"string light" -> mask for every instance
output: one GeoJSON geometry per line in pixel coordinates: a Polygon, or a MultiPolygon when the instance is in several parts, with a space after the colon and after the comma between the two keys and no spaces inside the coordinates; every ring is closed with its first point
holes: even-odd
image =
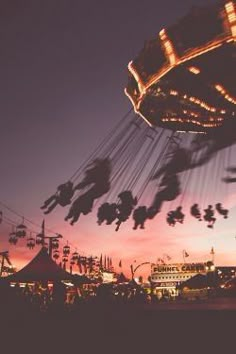
{"type": "Polygon", "coordinates": [[[219,84],[217,84],[214,86],[219,93],[221,93],[224,98],[228,101],[233,104],[236,104],[236,99],[227,93],[226,89],[221,85],[219,84]]]}

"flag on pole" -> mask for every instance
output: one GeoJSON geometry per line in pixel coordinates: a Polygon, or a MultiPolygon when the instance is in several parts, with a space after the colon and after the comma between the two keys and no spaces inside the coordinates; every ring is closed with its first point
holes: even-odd
{"type": "Polygon", "coordinates": [[[183,251],[184,257],[188,257],[189,255],[185,250],[183,251]]]}
{"type": "Polygon", "coordinates": [[[214,249],[212,246],[210,254],[213,255],[215,254],[214,249]]]}
{"type": "Polygon", "coordinates": [[[157,261],[157,263],[160,263],[165,264],[164,260],[160,258],[158,258],[157,261]]]}
{"type": "Polygon", "coordinates": [[[119,266],[120,267],[122,267],[122,261],[120,259],[119,266]]]}

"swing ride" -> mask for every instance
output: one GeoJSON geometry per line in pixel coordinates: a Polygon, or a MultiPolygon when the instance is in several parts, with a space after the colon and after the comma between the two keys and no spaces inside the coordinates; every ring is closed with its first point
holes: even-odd
{"type": "Polygon", "coordinates": [[[161,30],[155,39],[147,41],[139,55],[128,64],[129,74],[129,80],[125,92],[132,103],[135,111],[149,124],[175,130],[190,131],[207,131],[221,127],[229,120],[234,119],[236,99],[235,82],[233,74],[235,66],[235,51],[236,29],[235,1],[228,1],[224,7],[217,5],[201,8],[193,8],[191,12],[176,24],[166,29],[161,30]]]}
{"type": "MultiPolygon", "coordinates": [[[[231,150],[236,141],[235,129],[236,125],[235,109],[236,99],[235,82],[233,74],[235,66],[236,16],[235,0],[202,8],[196,8],[168,29],[163,29],[155,39],[147,41],[142,51],[128,66],[129,76],[125,92],[132,104],[136,116],[130,118],[131,111],[123,118],[92,154],[79,168],[68,181],[58,187],[56,193],[47,199],[41,208],[46,215],[59,205],[63,207],[71,205],[65,219],[72,225],[78,221],[81,215],[89,215],[100,202],[97,212],[98,225],[104,224],[111,225],[114,221],[117,232],[121,225],[132,217],[134,221],[133,230],[144,229],[146,220],[151,220],[162,211],[164,204],[177,201],[176,209],[168,211],[166,221],[171,227],[178,223],[183,224],[185,217],[182,206],[187,190],[194,185],[199,194],[206,195],[205,186],[209,198],[216,197],[215,189],[220,189],[225,192],[218,184],[225,185],[235,180],[228,177],[219,180],[218,171],[224,169],[234,173],[236,169],[229,166],[231,150]],[[207,178],[208,168],[215,178],[207,178]],[[196,169],[199,170],[197,180],[193,173],[196,169]]],[[[199,203],[193,203],[189,212],[196,219],[207,223],[207,227],[213,228],[216,221],[215,213],[226,219],[229,211],[217,200],[213,201],[204,199],[205,209],[201,210],[199,203]]]]}

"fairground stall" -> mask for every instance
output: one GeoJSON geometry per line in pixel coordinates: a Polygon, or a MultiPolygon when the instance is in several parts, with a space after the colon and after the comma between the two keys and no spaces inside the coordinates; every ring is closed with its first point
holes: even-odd
{"type": "Polygon", "coordinates": [[[198,274],[206,275],[215,271],[215,267],[213,262],[209,262],[195,263],[184,263],[162,264],[151,264],[151,281],[153,292],[159,299],[163,298],[174,298],[179,295],[179,286],[184,282],[192,278],[198,274]]]}

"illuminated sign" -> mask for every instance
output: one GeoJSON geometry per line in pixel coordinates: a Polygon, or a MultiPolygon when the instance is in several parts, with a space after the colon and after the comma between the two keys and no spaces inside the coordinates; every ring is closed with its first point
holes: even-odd
{"type": "Polygon", "coordinates": [[[102,273],[103,283],[110,283],[116,280],[114,278],[114,273],[104,272],[102,273]]]}
{"type": "Polygon", "coordinates": [[[166,288],[170,287],[168,288],[176,287],[178,284],[178,282],[158,282],[154,285],[158,288],[166,288]]]}
{"type": "Polygon", "coordinates": [[[151,271],[152,275],[154,273],[156,274],[161,273],[159,274],[168,273],[184,273],[188,272],[191,273],[206,272],[206,267],[205,263],[180,263],[176,264],[156,265],[152,265],[151,271]]]}

